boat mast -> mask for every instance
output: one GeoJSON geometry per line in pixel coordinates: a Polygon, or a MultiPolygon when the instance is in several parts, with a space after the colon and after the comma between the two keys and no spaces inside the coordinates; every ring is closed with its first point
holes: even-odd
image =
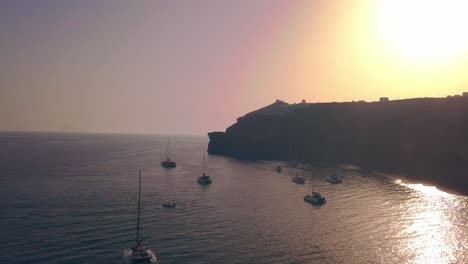
{"type": "Polygon", "coordinates": [[[315,176],[313,173],[312,178],[312,192],[314,192],[314,180],[315,176]]]}
{"type": "Polygon", "coordinates": [[[167,139],[167,146],[166,157],[168,161],[169,159],[169,136],[167,139]]]}
{"type": "Polygon", "coordinates": [[[140,245],[140,236],[139,232],[140,226],[140,208],[141,190],[141,170],[140,168],[139,175],[139,184],[138,201],[138,205],[137,222],[137,244],[140,245]]]}
{"type": "Polygon", "coordinates": [[[206,152],[204,149],[203,154],[202,169],[202,175],[205,175],[204,167],[205,153],[206,152]]]}

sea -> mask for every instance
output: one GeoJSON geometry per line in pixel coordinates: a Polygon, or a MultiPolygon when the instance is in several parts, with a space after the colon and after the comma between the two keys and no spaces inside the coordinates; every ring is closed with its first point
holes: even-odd
{"type": "Polygon", "coordinates": [[[166,157],[167,136],[148,135],[29,133],[0,133],[0,263],[122,263],[123,249],[135,245],[138,195],[138,172],[142,169],[141,218],[141,233],[145,244],[158,254],[161,263],[438,263],[468,263],[468,197],[444,192],[432,187],[352,167],[313,167],[308,170],[292,170],[285,168],[280,174],[274,171],[274,167],[285,164],[280,161],[244,161],[222,156],[205,155],[205,172],[213,178],[213,185],[200,186],[195,179],[202,174],[203,152],[207,150],[208,136],[170,136],[169,157],[177,162],[177,168],[167,169],[159,165],[166,157]],[[316,206],[304,202],[303,197],[310,192],[312,187],[328,200],[324,206],[316,206]],[[336,173],[343,174],[344,183],[333,185],[326,182],[326,178],[336,173]],[[306,185],[295,184],[291,180],[296,173],[306,177],[306,185]],[[177,208],[163,208],[162,203],[167,200],[175,202],[177,208]]]}

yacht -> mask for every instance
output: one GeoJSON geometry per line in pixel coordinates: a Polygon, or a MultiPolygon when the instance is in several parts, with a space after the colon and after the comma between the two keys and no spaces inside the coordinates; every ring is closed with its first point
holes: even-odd
{"type": "Polygon", "coordinates": [[[298,163],[294,161],[287,161],[284,166],[290,168],[296,168],[298,165],[298,163]]]}
{"type": "Polygon", "coordinates": [[[319,192],[315,192],[314,189],[314,176],[312,177],[311,186],[311,190],[310,194],[305,195],[303,200],[314,205],[323,205],[327,202],[324,196],[322,196],[319,192]]]}
{"type": "Polygon", "coordinates": [[[155,253],[146,246],[144,245],[140,236],[140,211],[141,189],[141,169],[139,175],[139,182],[138,203],[137,224],[136,245],[133,247],[124,249],[123,258],[123,264],[158,264],[159,261],[155,253]]]}
{"type": "Polygon", "coordinates": [[[297,170],[296,168],[294,169],[295,175],[292,179],[293,182],[299,184],[305,184],[305,178],[297,175],[297,170]]]}
{"type": "Polygon", "coordinates": [[[203,153],[202,171],[202,175],[197,178],[197,182],[202,185],[207,185],[212,183],[212,180],[210,176],[206,175],[204,169],[205,151],[203,153]]]}
{"type": "Polygon", "coordinates": [[[296,176],[291,180],[295,183],[300,184],[305,184],[305,179],[304,177],[296,176]]]}
{"type": "Polygon", "coordinates": [[[332,184],[336,184],[344,182],[343,181],[343,177],[341,175],[337,174],[330,176],[325,180],[328,182],[332,184]]]}
{"type": "Polygon", "coordinates": [[[161,162],[161,166],[167,168],[174,168],[176,167],[176,163],[175,161],[170,159],[169,156],[169,139],[168,137],[167,143],[166,160],[165,160],[161,162]]]}
{"type": "Polygon", "coordinates": [[[326,203],[326,199],[320,193],[316,192],[312,192],[312,193],[305,196],[304,197],[304,201],[311,203],[315,205],[322,205],[326,203]]]}
{"type": "Polygon", "coordinates": [[[167,168],[175,168],[176,166],[176,162],[168,158],[169,159],[165,159],[167,160],[161,162],[161,166],[167,168]]]}

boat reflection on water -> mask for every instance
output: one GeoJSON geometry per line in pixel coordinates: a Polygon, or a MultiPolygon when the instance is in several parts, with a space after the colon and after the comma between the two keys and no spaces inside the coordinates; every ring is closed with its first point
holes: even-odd
{"type": "Polygon", "coordinates": [[[399,235],[402,240],[401,250],[407,253],[409,263],[457,263],[465,257],[460,255],[460,252],[468,252],[468,245],[461,239],[458,236],[463,233],[459,230],[468,228],[466,223],[460,222],[460,219],[466,219],[466,217],[460,217],[453,214],[457,207],[464,206],[464,198],[438,190],[435,186],[428,186],[421,184],[414,184],[404,183],[400,180],[396,180],[395,183],[413,190],[411,197],[406,203],[404,207],[406,217],[406,228],[402,229],[399,235]],[[461,247],[465,249],[460,251],[461,247]]]}

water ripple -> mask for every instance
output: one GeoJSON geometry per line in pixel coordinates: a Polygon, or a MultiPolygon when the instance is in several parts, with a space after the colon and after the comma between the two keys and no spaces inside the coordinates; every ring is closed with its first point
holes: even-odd
{"type": "Polygon", "coordinates": [[[123,248],[133,245],[135,239],[137,184],[136,179],[138,169],[143,168],[142,208],[141,229],[144,239],[159,255],[163,263],[467,263],[468,241],[468,198],[445,193],[424,185],[408,184],[377,174],[337,168],[313,168],[304,174],[308,182],[314,180],[316,189],[328,199],[326,206],[316,207],[304,202],[303,197],[309,190],[309,184],[301,185],[293,184],[286,170],[281,175],[272,170],[279,162],[261,162],[251,163],[218,156],[207,155],[207,172],[214,177],[214,184],[205,188],[196,184],[196,177],[200,174],[201,154],[207,143],[205,138],[183,137],[173,138],[171,152],[178,165],[174,170],[160,168],[159,163],[163,157],[166,138],[153,136],[57,135],[20,135],[0,138],[0,142],[7,140],[9,148],[0,150],[1,157],[11,157],[0,161],[0,216],[4,253],[0,258],[0,263],[119,263],[123,248]],[[329,185],[324,179],[339,171],[344,175],[344,184],[329,185]],[[178,203],[175,209],[162,208],[161,203],[168,199],[178,203]],[[31,145],[38,146],[36,152],[29,151],[31,145]]]}

